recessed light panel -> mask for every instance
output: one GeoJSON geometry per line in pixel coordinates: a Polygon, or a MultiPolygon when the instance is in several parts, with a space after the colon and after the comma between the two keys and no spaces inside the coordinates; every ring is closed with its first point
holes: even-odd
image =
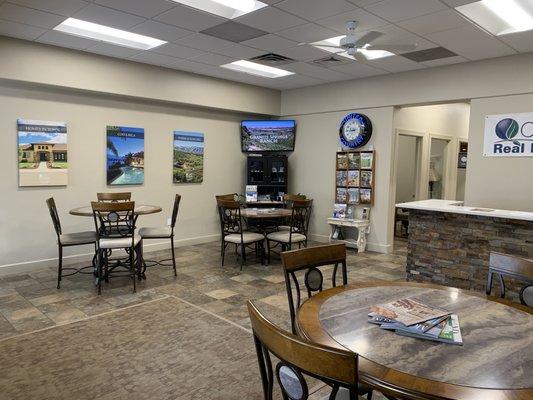
{"type": "MultiPolygon", "coordinates": [[[[354,58],[341,48],[323,47],[326,46],[340,46],[340,40],[346,36],[343,35],[323,40],[318,42],[312,43],[313,46],[325,51],[332,53],[354,60],[354,58]]],[[[363,54],[366,58],[370,60],[393,56],[396,54],[387,51],[381,50],[369,50],[365,48],[370,45],[366,44],[357,50],[358,52],[363,54]]]]}
{"type": "Polygon", "coordinates": [[[495,35],[503,35],[512,33],[525,31],[533,29],[533,1],[529,0],[482,0],[476,2],[456,7],[456,10],[478,25],[495,35]]]}
{"type": "Polygon", "coordinates": [[[171,0],[173,1],[197,9],[230,19],[236,18],[267,6],[267,4],[257,0],[171,0]]]}
{"type": "Polygon", "coordinates": [[[289,71],[278,68],[268,66],[260,64],[245,60],[240,60],[227,64],[220,66],[223,68],[234,70],[236,71],[250,74],[270,78],[277,78],[295,74],[289,71]]]}
{"type": "Polygon", "coordinates": [[[93,23],[73,18],[69,18],[54,28],[54,30],[77,36],[105,42],[136,49],[142,50],[146,50],[154,48],[166,43],[165,41],[154,38],[93,23]]]}

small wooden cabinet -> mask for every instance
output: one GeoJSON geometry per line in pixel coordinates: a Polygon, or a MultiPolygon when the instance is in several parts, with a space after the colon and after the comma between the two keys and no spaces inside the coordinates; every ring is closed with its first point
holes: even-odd
{"type": "Polygon", "coordinates": [[[268,199],[273,200],[279,200],[279,196],[287,193],[288,169],[288,165],[287,156],[283,155],[249,155],[247,161],[247,185],[257,185],[258,197],[259,201],[268,199]]]}

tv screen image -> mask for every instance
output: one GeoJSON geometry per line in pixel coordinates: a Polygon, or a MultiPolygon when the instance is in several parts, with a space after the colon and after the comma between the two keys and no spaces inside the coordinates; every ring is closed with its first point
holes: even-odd
{"type": "Polygon", "coordinates": [[[241,144],[243,152],[273,152],[294,151],[294,145],[296,125],[294,120],[266,120],[262,121],[252,120],[241,122],[241,144]]]}

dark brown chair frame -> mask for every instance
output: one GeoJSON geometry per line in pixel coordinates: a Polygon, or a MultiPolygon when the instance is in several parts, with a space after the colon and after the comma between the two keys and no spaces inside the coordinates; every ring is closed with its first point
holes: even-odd
{"type": "Polygon", "coordinates": [[[336,287],[337,283],[336,279],[339,265],[341,266],[342,282],[342,286],[347,284],[346,248],[345,244],[331,244],[283,252],[281,255],[289,306],[292,333],[296,335],[296,323],[295,325],[296,313],[301,305],[301,290],[299,282],[296,275],[297,271],[305,271],[304,281],[304,285],[307,291],[307,298],[309,298],[317,292],[322,292],[324,278],[322,273],[318,267],[329,265],[334,265],[331,278],[333,287],[336,287]],[[291,280],[294,284],[296,293],[296,303],[294,300],[293,290],[291,280]]]}
{"type": "Polygon", "coordinates": [[[67,244],[62,244],[61,239],[62,229],[60,220],[55,201],[53,197],[46,200],[57,238],[58,250],[58,266],[57,285],[57,289],[60,289],[60,283],[63,277],[70,276],[78,273],[87,274],[94,274],[96,266],[97,241],[90,241],[85,243],[67,244]],[[80,268],[73,268],[71,267],[63,268],[63,248],[66,247],[79,246],[88,244],[94,244],[95,248],[95,254],[92,260],[92,265],[80,268]],[[70,271],[66,274],[63,274],[63,271],[70,271]],[[90,272],[85,270],[90,269],[90,272]]]}
{"type": "MultiPolygon", "coordinates": [[[[98,294],[101,294],[101,286],[102,280],[109,281],[109,258],[113,249],[100,248],[100,240],[106,239],[131,238],[131,245],[124,248],[128,255],[128,275],[133,279],[133,292],[136,293],[136,279],[141,267],[142,259],[142,240],[135,246],[135,228],[136,230],[135,202],[129,201],[124,202],[91,202],[95,227],[98,235],[97,250],[97,280],[98,294]]],[[[120,265],[124,265],[121,261],[120,265]]]]}
{"type": "Polygon", "coordinates": [[[102,202],[103,201],[112,202],[131,201],[131,192],[101,192],[97,193],[97,200],[102,202]]]}
{"type": "Polygon", "coordinates": [[[372,400],[372,390],[358,385],[358,355],[352,352],[315,344],[283,330],[266,319],[252,302],[248,300],[247,305],[251,323],[265,400],[272,400],[274,379],[274,371],[271,358],[271,354],[279,359],[275,369],[275,374],[282,392],[283,400],[289,400],[290,398],[283,384],[280,372],[281,368],[288,368],[297,378],[303,393],[302,400],[308,399],[308,394],[307,384],[303,375],[309,376],[319,380],[332,387],[329,399],[334,400],[341,387],[347,389],[351,400],[357,400],[359,395],[367,394],[367,399],[372,400]]]}
{"type": "Polygon", "coordinates": [[[524,299],[523,294],[526,288],[533,285],[533,260],[512,255],[495,252],[490,252],[489,266],[486,289],[486,294],[490,295],[492,290],[493,276],[495,274],[497,275],[500,283],[500,297],[504,299],[506,292],[505,283],[503,277],[506,276],[519,281],[525,282],[525,286],[523,286],[519,293],[520,302],[524,305],[533,306],[532,304],[527,304],[524,299]]]}

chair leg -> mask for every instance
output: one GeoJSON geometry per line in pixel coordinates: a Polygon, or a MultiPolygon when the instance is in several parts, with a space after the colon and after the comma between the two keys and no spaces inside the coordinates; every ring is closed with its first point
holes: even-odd
{"type": "Polygon", "coordinates": [[[102,280],[103,256],[103,251],[100,249],[99,248],[98,255],[97,268],[98,278],[97,276],[98,282],[98,295],[101,295],[101,286],[102,280]]]}
{"type": "Polygon", "coordinates": [[[367,400],[372,400],[373,392],[373,390],[369,390],[369,392],[367,394],[367,400]]]}
{"type": "Polygon", "coordinates": [[[63,258],[63,250],[61,245],[59,245],[58,248],[58,268],[57,285],[57,289],[60,289],[60,283],[62,279],[63,258]]]}
{"type": "Polygon", "coordinates": [[[270,257],[271,250],[270,247],[270,242],[267,238],[267,264],[269,265],[271,260],[270,257]]]}
{"type": "Polygon", "coordinates": [[[224,265],[225,255],[226,245],[224,241],[222,241],[221,244],[221,248],[222,264],[222,268],[224,265]]]}
{"type": "Polygon", "coordinates": [[[241,244],[241,266],[240,268],[241,272],[246,261],[246,246],[243,244],[241,244]]]}
{"type": "Polygon", "coordinates": [[[174,274],[175,278],[177,276],[176,265],[175,256],[174,241],[174,237],[172,234],[171,239],[171,244],[172,258],[174,274]]]}
{"type": "Polygon", "coordinates": [[[130,250],[129,260],[130,262],[130,274],[133,280],[133,293],[136,293],[136,282],[137,276],[134,265],[134,255],[135,249],[133,246],[130,250]]]}

